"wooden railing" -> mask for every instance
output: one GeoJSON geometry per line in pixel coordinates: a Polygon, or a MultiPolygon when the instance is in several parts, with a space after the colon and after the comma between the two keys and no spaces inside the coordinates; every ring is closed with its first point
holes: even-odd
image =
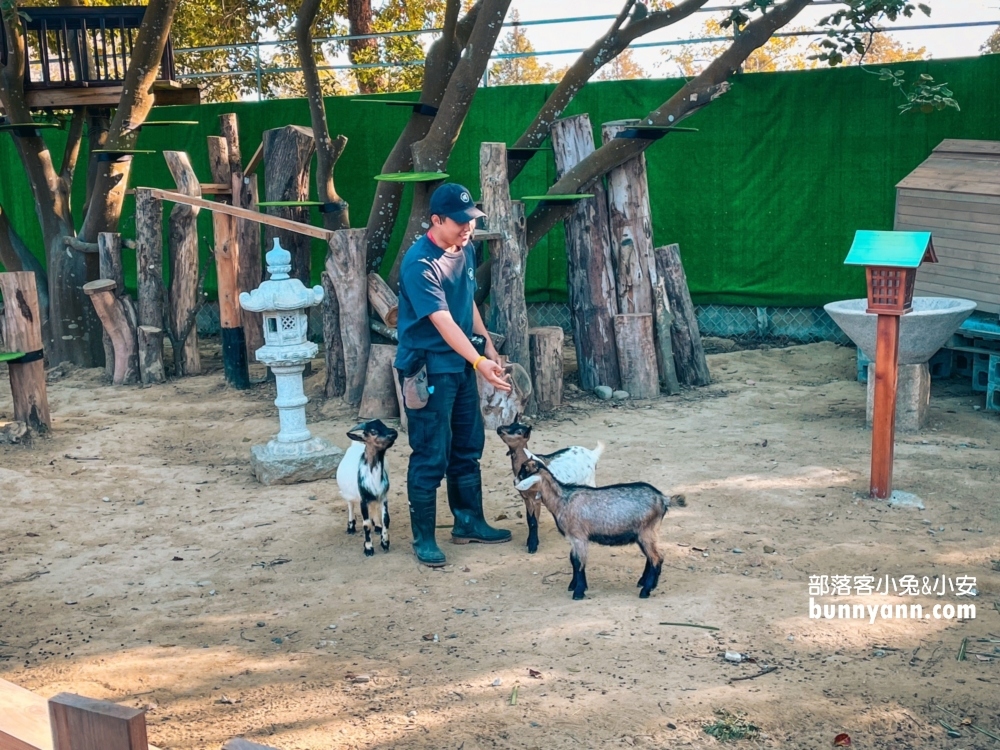
{"type": "MultiPolygon", "coordinates": [[[[122,85],[130,61],[134,44],[146,10],[145,6],[120,6],[116,7],[33,7],[26,9],[27,61],[25,68],[25,86],[26,90],[37,89],[112,86],[122,85]]],[[[161,61],[159,80],[174,81],[173,50],[169,39],[161,61]]],[[[0,34],[0,62],[6,63],[7,53],[5,34],[0,34]]]]}

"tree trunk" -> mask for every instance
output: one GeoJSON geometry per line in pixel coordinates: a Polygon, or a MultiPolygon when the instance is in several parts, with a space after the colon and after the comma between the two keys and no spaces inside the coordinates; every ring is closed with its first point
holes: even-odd
{"type": "MultiPolygon", "coordinates": [[[[653,247],[652,240],[651,213],[644,154],[639,155],[613,169],[607,174],[611,250],[616,276],[619,310],[623,313],[653,313],[651,281],[648,274],[653,247]]],[[[638,121],[632,120],[603,124],[601,137],[606,145],[616,134],[638,121]]]]}
{"type": "Polygon", "coordinates": [[[5,344],[9,351],[21,352],[29,356],[27,362],[9,362],[8,368],[13,404],[14,420],[23,422],[32,430],[43,432],[51,428],[51,419],[47,397],[45,370],[45,365],[42,355],[43,343],[35,273],[28,271],[0,273],[0,294],[4,301],[4,310],[0,323],[5,344]]]}
{"type": "MultiPolygon", "coordinates": [[[[197,326],[192,326],[185,339],[181,340],[186,325],[199,306],[199,256],[197,218],[200,208],[177,203],[170,213],[168,238],[170,277],[169,299],[170,303],[169,324],[172,328],[173,340],[182,349],[180,360],[175,354],[175,361],[180,361],[181,369],[176,375],[196,375],[201,373],[197,326]]],[[[178,192],[195,197],[201,197],[201,186],[185,152],[164,151],[164,157],[177,186],[178,192]]]]}
{"type": "MultiPolygon", "coordinates": [[[[565,220],[569,301],[581,388],[589,391],[601,384],[618,390],[621,384],[616,344],[614,338],[614,316],[618,313],[615,282],[611,260],[606,191],[600,181],[593,186],[594,198],[578,201],[573,213],[565,220]]],[[[553,123],[551,134],[558,178],[595,150],[589,115],[583,114],[553,123]]]]}
{"type": "Polygon", "coordinates": [[[398,317],[398,297],[381,277],[376,273],[369,273],[367,277],[368,289],[368,300],[375,312],[384,323],[391,328],[396,328],[398,317]]]}
{"type": "MultiPolygon", "coordinates": [[[[347,10],[349,25],[349,35],[354,36],[369,35],[373,33],[371,0],[347,0],[347,10]]],[[[350,61],[355,64],[373,63],[379,59],[378,48],[378,40],[374,38],[352,39],[348,42],[350,61]]],[[[376,93],[382,90],[377,79],[371,75],[372,69],[356,69],[355,77],[360,94],[376,93]]]]}
{"type": "Polygon", "coordinates": [[[214,252],[216,266],[223,362],[226,381],[236,389],[245,389],[250,387],[245,335],[241,322],[241,310],[238,302],[237,253],[235,237],[235,219],[225,214],[213,212],[214,252]]]}
{"type": "Polygon", "coordinates": [[[102,279],[87,283],[84,287],[84,291],[90,298],[105,330],[112,340],[115,351],[115,367],[112,379],[113,385],[130,385],[139,381],[139,362],[137,346],[136,326],[131,314],[125,307],[130,304],[126,299],[115,296],[115,281],[108,279],[102,279]]]}
{"type": "Polygon", "coordinates": [[[690,294],[681,259],[678,245],[672,244],[665,247],[656,248],[655,252],[658,274],[663,280],[673,313],[672,332],[673,349],[677,375],[680,382],[692,386],[703,386],[712,383],[702,343],[694,306],[690,294]]]}
{"type": "Polygon", "coordinates": [[[135,192],[136,212],[136,257],[137,277],[138,325],[161,327],[164,319],[163,249],[162,242],[162,202],[152,197],[148,190],[140,189],[135,192]]]}
{"type": "MultiPolygon", "coordinates": [[[[115,282],[114,295],[121,298],[125,291],[121,252],[122,243],[120,234],[107,232],[103,232],[98,235],[99,273],[100,279],[107,279],[115,282]]],[[[105,354],[105,372],[109,378],[113,377],[115,364],[114,347],[112,340],[106,329],[102,325],[102,337],[105,354]]]]}
{"type": "MultiPolygon", "coordinates": [[[[235,243],[235,260],[237,271],[237,300],[239,292],[249,292],[258,287],[263,279],[263,271],[260,226],[257,222],[235,218],[233,228],[235,243]]],[[[244,177],[237,115],[231,113],[220,115],[221,132],[227,144],[232,191],[232,205],[256,211],[256,176],[244,177]]],[[[239,316],[245,339],[246,359],[255,361],[255,351],[264,345],[262,314],[245,311],[239,316]]],[[[234,338],[231,345],[237,345],[234,338]]]]}
{"type": "Polygon", "coordinates": [[[342,397],[346,392],[346,376],[343,343],[342,344],[339,301],[334,283],[329,272],[323,271],[321,279],[325,294],[322,305],[323,325],[323,336],[325,348],[326,378],[324,390],[326,398],[342,397]]]}
{"type": "Polygon", "coordinates": [[[360,419],[398,418],[400,412],[394,384],[396,370],[393,366],[397,346],[372,344],[368,361],[364,387],[358,415],[360,419]]]}
{"type": "MultiPolygon", "coordinates": [[[[309,200],[311,163],[315,148],[315,140],[310,129],[299,126],[291,125],[265,131],[263,137],[263,148],[265,201],[279,201],[300,202],[309,200]]],[[[291,277],[300,279],[304,285],[311,286],[310,259],[311,239],[301,234],[264,226],[264,246],[269,249],[273,246],[273,239],[277,237],[282,247],[291,253],[292,259],[291,277]]],[[[302,223],[309,224],[310,210],[308,206],[266,207],[267,214],[278,216],[302,223]]]]}
{"type": "Polygon", "coordinates": [[[490,328],[505,336],[504,352],[512,362],[516,362],[530,372],[530,356],[524,282],[526,251],[523,241],[523,204],[511,201],[507,179],[506,146],[502,143],[482,143],[480,149],[480,174],[483,208],[490,223],[490,230],[501,234],[501,240],[494,244],[498,255],[493,259],[490,313],[490,328]]]}
{"type": "Polygon", "coordinates": [[[344,401],[356,408],[361,402],[370,349],[370,338],[367,305],[367,278],[365,270],[365,255],[364,230],[339,230],[329,243],[330,251],[327,258],[326,270],[333,282],[339,304],[341,338],[344,351],[344,363],[346,379],[344,401]]]}
{"type": "Polygon", "coordinates": [[[157,327],[140,325],[137,329],[137,339],[139,358],[139,369],[142,385],[149,385],[162,383],[166,380],[163,357],[163,347],[164,331],[157,327]]]}
{"type": "Polygon", "coordinates": [[[538,409],[543,412],[553,411],[561,405],[563,393],[563,354],[564,334],[563,329],[557,326],[529,328],[531,356],[531,372],[534,395],[538,409]]]}
{"type": "Polygon", "coordinates": [[[634,314],[620,314],[615,317],[615,330],[622,376],[622,389],[628,392],[632,399],[640,400],[655,398],[659,393],[654,344],[652,316],[648,313],[634,314]]]}

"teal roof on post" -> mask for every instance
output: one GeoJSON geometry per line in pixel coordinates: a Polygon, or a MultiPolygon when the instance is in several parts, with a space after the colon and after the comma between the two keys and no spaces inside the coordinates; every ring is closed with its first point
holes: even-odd
{"type": "Polygon", "coordinates": [[[858,230],[851,248],[844,264],[850,265],[894,267],[905,268],[918,268],[923,261],[938,262],[933,247],[930,232],[878,231],[858,230]]]}

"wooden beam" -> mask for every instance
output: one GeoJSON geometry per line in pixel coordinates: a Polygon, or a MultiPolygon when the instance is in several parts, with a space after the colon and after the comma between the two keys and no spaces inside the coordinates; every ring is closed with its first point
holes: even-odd
{"type": "Polygon", "coordinates": [[[231,187],[229,184],[215,183],[201,183],[200,186],[202,195],[231,195],[231,187]]]}
{"type": "Polygon", "coordinates": [[[52,750],[53,746],[47,703],[43,697],[12,683],[0,679],[0,750],[52,750]]]}
{"type": "Polygon", "coordinates": [[[255,211],[240,208],[216,202],[188,196],[172,191],[155,188],[148,188],[152,196],[162,200],[189,205],[247,220],[299,233],[329,242],[334,236],[334,232],[318,227],[272,216],[255,211]]]}
{"type": "MultiPolygon", "coordinates": [[[[119,105],[122,94],[123,86],[102,86],[100,87],[76,87],[30,90],[25,92],[27,103],[30,109],[53,108],[66,108],[82,106],[105,107],[119,105]]],[[[200,90],[197,86],[185,85],[181,87],[165,87],[157,83],[151,89],[154,96],[154,106],[179,105],[200,105],[200,90]]]]}
{"type": "Polygon", "coordinates": [[[144,716],[146,711],[114,703],[87,698],[69,693],[61,693],[51,698],[48,703],[54,750],[145,750],[148,746],[144,716]]]}
{"type": "Polygon", "coordinates": [[[261,162],[263,154],[263,140],[261,141],[245,168],[244,174],[246,176],[253,174],[261,162]]]}

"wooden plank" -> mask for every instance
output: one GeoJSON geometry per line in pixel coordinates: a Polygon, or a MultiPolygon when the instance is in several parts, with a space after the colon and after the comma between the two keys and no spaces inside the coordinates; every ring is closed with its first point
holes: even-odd
{"type": "Polygon", "coordinates": [[[1000,200],[996,196],[986,195],[967,194],[931,191],[927,190],[913,190],[905,188],[901,188],[897,190],[897,199],[904,197],[944,200],[961,203],[969,203],[989,205],[1000,207],[1000,200]]]}
{"type": "Polygon", "coordinates": [[[986,266],[1000,265],[1000,246],[992,246],[946,238],[935,238],[934,246],[940,261],[944,258],[951,258],[982,262],[986,266]]]}
{"type": "MultiPolygon", "coordinates": [[[[51,108],[67,108],[83,106],[104,107],[119,105],[124,86],[102,86],[73,88],[28,90],[25,94],[28,107],[32,109],[51,108]]],[[[166,88],[155,84],[151,89],[154,96],[154,106],[189,105],[200,105],[200,90],[197,86],[185,85],[179,88],[166,88]]]]}
{"type": "MultiPolygon", "coordinates": [[[[897,212],[901,215],[916,219],[924,218],[944,221],[959,222],[963,224],[984,224],[1000,228],[1000,214],[997,207],[982,206],[982,211],[975,211],[958,209],[941,206],[937,207],[915,206],[900,202],[897,206],[897,212]],[[992,208],[992,212],[985,210],[992,208]]],[[[993,229],[985,229],[981,231],[991,232],[993,229]]]]}
{"type": "Polygon", "coordinates": [[[43,697],[12,683],[0,679],[0,750],[53,750],[53,746],[47,702],[43,697]]]}
{"type": "Polygon", "coordinates": [[[172,191],[155,188],[148,188],[152,196],[162,200],[194,206],[234,217],[284,229],[302,234],[329,242],[334,237],[334,232],[318,227],[267,215],[260,212],[244,209],[221,203],[188,196],[172,191]]]}
{"type": "Polygon", "coordinates": [[[963,153],[992,154],[1000,156],[1000,141],[976,140],[950,139],[944,139],[933,151],[936,153],[963,153]]]}
{"type": "Polygon", "coordinates": [[[997,176],[999,164],[997,159],[985,157],[974,157],[963,155],[949,155],[945,156],[932,156],[917,168],[917,172],[939,173],[964,172],[969,171],[984,175],[997,176]]]}
{"type": "MultiPolygon", "coordinates": [[[[992,274],[1000,277],[1000,258],[995,262],[984,262],[981,258],[975,257],[971,258],[965,257],[957,257],[954,253],[957,251],[949,251],[948,256],[943,256],[939,250],[939,262],[933,265],[935,269],[954,268],[974,271],[981,275],[987,275],[992,274]]],[[[966,256],[973,254],[965,252],[966,256]]]]}
{"type": "Polygon", "coordinates": [[[230,183],[201,183],[200,187],[202,195],[231,195],[232,192],[230,183]]]}
{"type": "Polygon", "coordinates": [[[931,216],[924,214],[916,215],[900,213],[900,218],[903,223],[921,225],[933,232],[939,229],[951,229],[975,232],[988,235],[997,235],[1000,242],[1000,221],[994,223],[945,218],[936,216],[931,216]]]}
{"type": "Polygon", "coordinates": [[[986,198],[982,201],[958,200],[951,200],[947,198],[969,197],[973,196],[956,196],[952,194],[945,193],[946,198],[937,198],[925,193],[920,196],[897,196],[896,208],[907,213],[913,213],[922,209],[963,213],[975,215],[996,215],[1000,210],[1000,200],[986,198]]]}
{"type": "Polygon", "coordinates": [[[254,173],[262,160],[263,154],[263,140],[258,146],[245,168],[244,172],[244,176],[248,176],[254,173]]]}
{"type": "Polygon", "coordinates": [[[978,181],[968,181],[955,178],[941,179],[926,179],[916,176],[911,176],[898,183],[896,188],[920,189],[933,191],[1000,196],[1000,184],[995,184],[978,181]]]}
{"type": "MultiPolygon", "coordinates": [[[[985,233],[946,228],[938,228],[933,231],[933,238],[936,248],[938,238],[946,238],[968,242],[977,243],[988,247],[992,246],[996,243],[997,235],[985,233]]],[[[904,231],[927,231],[930,229],[926,226],[907,222],[901,222],[895,226],[895,230],[904,231]]]]}
{"type": "Polygon", "coordinates": [[[873,418],[870,493],[873,498],[886,499],[891,494],[893,470],[895,417],[897,394],[899,333],[900,317],[893,315],[879,315],[877,321],[874,399],[874,413],[873,418]]]}
{"type": "Polygon", "coordinates": [[[925,273],[924,278],[941,283],[948,283],[960,288],[970,291],[978,291],[990,295],[1000,295],[1000,277],[994,276],[992,278],[979,272],[954,268],[936,268],[925,273]]]}
{"type": "Polygon", "coordinates": [[[49,700],[48,704],[53,743],[53,750],[144,750],[148,747],[145,722],[145,711],[105,701],[100,701],[68,693],[61,693],[49,700]]]}
{"type": "Polygon", "coordinates": [[[977,303],[977,311],[994,314],[1000,313],[1000,302],[995,302],[989,298],[985,298],[977,293],[960,295],[960,291],[949,286],[918,280],[915,285],[915,294],[922,296],[953,297],[960,297],[973,300],[977,303]]]}

